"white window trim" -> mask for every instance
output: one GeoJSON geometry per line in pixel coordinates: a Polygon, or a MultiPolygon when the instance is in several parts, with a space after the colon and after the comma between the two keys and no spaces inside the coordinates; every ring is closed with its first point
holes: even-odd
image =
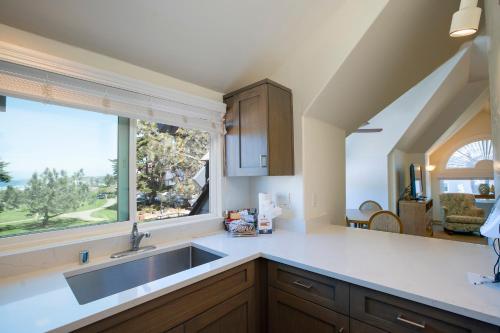
{"type": "MultiPolygon", "coordinates": [[[[112,72],[79,63],[8,43],[0,41],[0,60],[5,61],[76,78],[161,98],[204,111],[220,113],[222,117],[226,110],[226,106],[224,103],[155,85],[149,82],[135,79],[112,72]]],[[[14,243],[18,249],[24,242],[28,248],[35,243],[51,244],[60,243],[69,240],[84,240],[96,237],[100,238],[129,232],[136,214],[136,191],[135,186],[130,186],[129,195],[129,220],[120,222],[71,228],[0,238],[0,248],[4,248],[14,243]]],[[[141,225],[141,229],[147,230],[167,227],[184,222],[201,222],[222,219],[222,157],[223,135],[215,132],[211,134],[210,161],[210,213],[196,216],[189,216],[148,222],[141,225]]],[[[135,184],[135,140],[135,136],[130,140],[129,155],[129,184],[135,184]]],[[[136,134],[135,120],[131,126],[131,137],[136,134]]]]}

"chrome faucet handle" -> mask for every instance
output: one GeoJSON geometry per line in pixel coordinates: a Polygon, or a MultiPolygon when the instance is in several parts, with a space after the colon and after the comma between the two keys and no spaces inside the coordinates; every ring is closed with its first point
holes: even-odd
{"type": "Polygon", "coordinates": [[[151,232],[139,232],[137,222],[133,223],[132,231],[130,237],[130,243],[131,247],[129,250],[116,253],[110,256],[113,258],[117,258],[139,252],[155,249],[156,247],[151,245],[140,248],[140,243],[143,238],[151,238],[151,232]]]}
{"type": "Polygon", "coordinates": [[[143,238],[150,238],[151,234],[148,232],[139,232],[137,224],[138,223],[134,221],[131,236],[131,250],[136,252],[139,248],[140,243],[143,238]]]}
{"type": "Polygon", "coordinates": [[[137,222],[134,222],[133,224],[132,231],[132,236],[135,237],[133,236],[137,237],[139,233],[138,230],[137,222]]]}

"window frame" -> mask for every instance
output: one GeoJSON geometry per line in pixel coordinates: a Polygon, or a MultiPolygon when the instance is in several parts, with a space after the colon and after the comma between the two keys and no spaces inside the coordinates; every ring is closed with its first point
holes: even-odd
{"type": "Polygon", "coordinates": [[[465,143],[461,144],[457,147],[454,148],[444,163],[444,170],[460,170],[475,169],[477,164],[478,163],[485,160],[491,160],[489,159],[484,159],[476,161],[473,167],[449,167],[448,164],[449,164],[451,159],[455,153],[467,146],[472,144],[475,143],[483,141],[490,141],[490,147],[492,144],[492,139],[489,137],[479,137],[481,138],[470,139],[465,142],[465,143]]]}
{"type": "MultiPolygon", "coordinates": [[[[439,183],[439,193],[457,193],[455,192],[446,192],[442,191],[442,186],[443,186],[442,182],[447,181],[474,181],[479,180],[491,182],[489,181],[494,181],[494,179],[492,178],[478,177],[468,177],[460,178],[454,177],[456,178],[440,178],[438,179],[439,183]]],[[[481,193],[471,193],[470,194],[478,195],[481,193]]],[[[466,193],[470,193],[468,192],[463,192],[466,193]]],[[[462,192],[457,192],[460,193],[462,192]]]]}
{"type": "MultiPolygon", "coordinates": [[[[161,97],[184,104],[188,107],[194,107],[221,114],[221,119],[227,107],[224,103],[210,99],[170,89],[141,80],[135,79],[112,72],[49,55],[0,41],[0,60],[72,77],[148,95],[161,97]]],[[[115,235],[129,233],[136,216],[137,209],[136,202],[136,119],[130,118],[129,149],[129,219],[125,221],[68,228],[24,234],[0,238],[0,249],[14,244],[20,247],[44,244],[44,246],[56,243],[107,238],[115,235]]],[[[203,223],[222,219],[222,170],[223,134],[214,129],[214,131],[207,131],[210,135],[209,175],[210,179],[209,200],[210,212],[206,214],[178,217],[141,223],[141,229],[145,230],[162,228],[189,223],[203,223]]],[[[158,118],[157,122],[165,122],[158,118]]],[[[148,121],[155,121],[154,117],[148,121]]],[[[222,100],[222,94],[218,97],[222,100]]],[[[193,126],[186,127],[197,128],[193,126]]]]}

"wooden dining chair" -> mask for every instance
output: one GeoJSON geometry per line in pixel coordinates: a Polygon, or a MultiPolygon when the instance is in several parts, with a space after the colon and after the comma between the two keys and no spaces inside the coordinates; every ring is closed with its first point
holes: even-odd
{"type": "Polygon", "coordinates": [[[371,200],[367,200],[360,205],[359,208],[360,211],[379,211],[383,210],[382,206],[378,203],[375,201],[371,200]]]}
{"type": "Polygon", "coordinates": [[[368,229],[396,233],[403,233],[403,228],[402,223],[398,216],[394,214],[394,213],[390,211],[383,210],[375,213],[371,216],[368,225],[368,229]]]}

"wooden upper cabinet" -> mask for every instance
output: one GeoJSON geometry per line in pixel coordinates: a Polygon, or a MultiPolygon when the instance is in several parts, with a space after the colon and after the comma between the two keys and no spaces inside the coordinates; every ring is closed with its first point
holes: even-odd
{"type": "Polygon", "coordinates": [[[267,79],[228,94],[223,97],[227,106],[226,123],[226,130],[225,175],[230,176],[271,176],[294,175],[293,128],[292,95],[291,90],[267,79]]]}

